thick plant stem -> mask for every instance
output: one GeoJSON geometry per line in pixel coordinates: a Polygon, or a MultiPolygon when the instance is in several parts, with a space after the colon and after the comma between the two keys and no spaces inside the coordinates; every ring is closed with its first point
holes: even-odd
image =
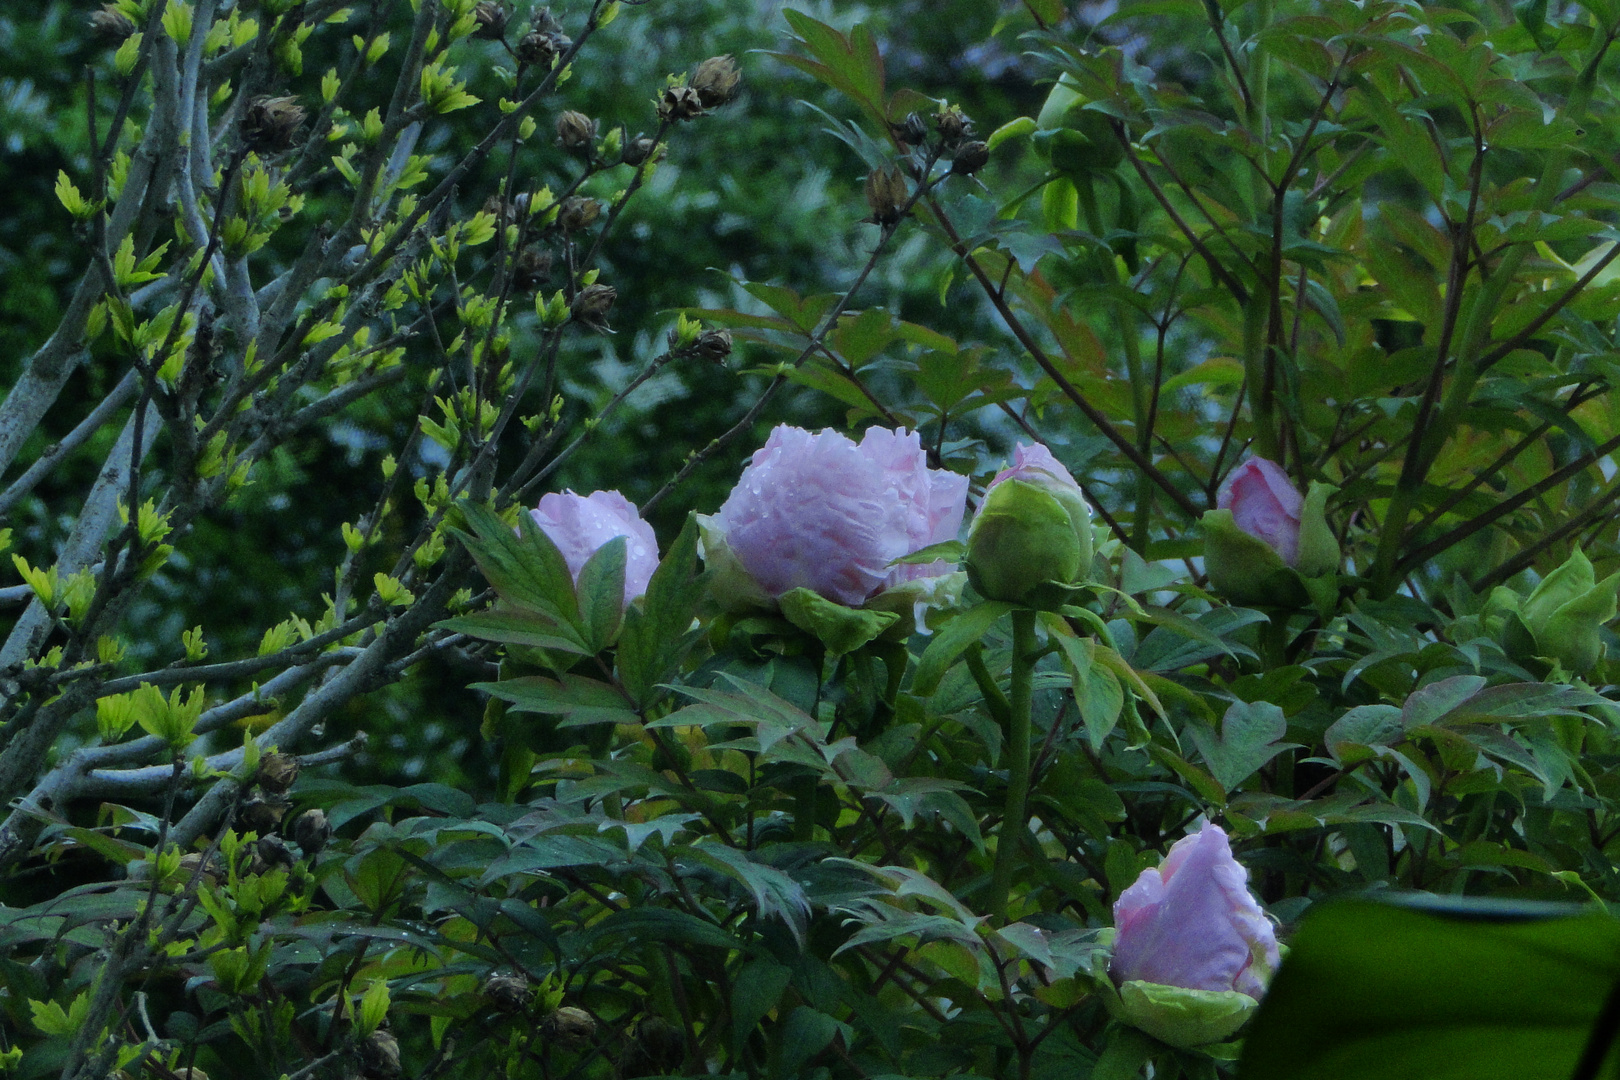
{"type": "Polygon", "coordinates": [[[1027,809],[1030,775],[1031,709],[1034,667],[1037,657],[1035,634],[1035,611],[1026,609],[1012,611],[1013,644],[1006,746],[1008,769],[1008,787],[993,872],[989,911],[996,919],[1005,921],[1016,859],[1023,847],[1024,835],[1027,831],[1027,809]]]}

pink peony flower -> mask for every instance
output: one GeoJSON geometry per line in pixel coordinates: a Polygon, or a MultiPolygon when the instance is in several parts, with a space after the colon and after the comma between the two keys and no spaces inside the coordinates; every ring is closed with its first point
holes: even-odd
{"type": "Polygon", "coordinates": [[[1228,475],[1217,493],[1217,508],[1230,510],[1238,529],[1267,543],[1288,566],[1297,568],[1303,499],[1283,469],[1270,460],[1256,457],[1249,459],[1228,475]]]}
{"type": "Polygon", "coordinates": [[[1147,869],[1120,896],[1113,909],[1117,931],[1110,970],[1116,982],[1138,981],[1197,990],[1220,991],[1234,990],[1258,1000],[1280,959],[1274,929],[1247,887],[1247,871],[1233,858],[1226,833],[1218,826],[1206,823],[1201,830],[1177,841],[1159,867],[1147,869]]]}
{"type": "Polygon", "coordinates": [[[640,517],[637,507],[616,491],[596,491],[587,496],[567,491],[544,495],[531,515],[538,526],[560,551],[576,583],[587,560],[603,545],[618,536],[627,536],[624,605],[644,594],[658,562],[657,539],[651,527],[640,517]]]}
{"type": "Polygon", "coordinates": [[[929,469],[916,432],[870,428],[859,444],[829,428],[817,433],[781,424],[755,454],[713,521],[737,562],[770,598],[803,586],[835,602],[858,607],[886,586],[947,573],[951,567],[943,562],[890,568],[890,561],[939,542],[956,538],[965,510],[968,478],[945,471],[929,469]]]}

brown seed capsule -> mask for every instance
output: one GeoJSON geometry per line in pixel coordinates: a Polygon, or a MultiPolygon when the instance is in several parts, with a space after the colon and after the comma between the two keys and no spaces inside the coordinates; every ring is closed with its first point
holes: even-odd
{"type": "Polygon", "coordinates": [[[724,104],[734,96],[741,77],[736,65],[731,56],[728,54],[707,59],[698,66],[691,80],[690,86],[697,94],[703,108],[710,109],[724,104]]]}
{"type": "Polygon", "coordinates": [[[728,329],[711,329],[701,333],[691,348],[694,356],[720,364],[731,354],[733,347],[732,335],[728,329]]]}
{"type": "Polygon", "coordinates": [[[362,1074],[370,1080],[394,1080],[401,1075],[400,1050],[396,1039],[388,1032],[379,1030],[370,1035],[359,1047],[362,1074]]]}
{"type": "Polygon", "coordinates": [[[521,975],[497,974],[489,977],[481,988],[481,993],[500,1011],[508,1013],[519,1013],[527,1008],[534,994],[527,979],[521,975]]]}
{"type": "Polygon", "coordinates": [[[865,182],[865,195],[868,206],[872,213],[871,221],[881,225],[892,225],[900,219],[904,207],[909,197],[909,190],[903,172],[897,167],[890,166],[870,171],[865,182]]]}
{"type": "Polygon", "coordinates": [[[267,792],[260,797],[251,798],[243,803],[239,812],[239,819],[244,829],[261,835],[267,835],[275,830],[291,805],[291,801],[279,795],[267,792]]]}
{"type": "Polygon", "coordinates": [[[898,142],[907,146],[919,146],[926,142],[927,136],[927,126],[922,117],[916,111],[908,114],[902,123],[891,125],[891,131],[898,142]]]}
{"type": "Polygon", "coordinates": [[[704,110],[702,100],[697,91],[689,86],[671,86],[662,91],[657,101],[656,110],[660,119],[670,122],[679,122],[691,119],[702,114],[704,110]]]}
{"type": "Polygon", "coordinates": [[[317,808],[305,811],[294,820],[291,831],[292,837],[306,856],[313,856],[323,848],[330,838],[332,830],[323,811],[317,808]]]}
{"type": "Polygon", "coordinates": [[[476,27],[471,36],[489,40],[502,40],[511,14],[506,4],[495,0],[482,0],[473,8],[476,27]]]}
{"type": "Polygon", "coordinates": [[[305,117],[305,111],[292,96],[261,96],[252,99],[245,111],[241,123],[242,138],[249,149],[261,153],[278,153],[291,147],[295,136],[305,117]]]}
{"type": "Polygon", "coordinates": [[[601,211],[601,204],[593,199],[577,196],[572,196],[563,201],[559,208],[557,222],[563,230],[571,232],[587,228],[597,220],[601,211]]]}
{"type": "Polygon", "coordinates": [[[557,141],[563,148],[571,150],[587,149],[593,144],[597,131],[597,122],[580,112],[569,110],[561,113],[556,120],[557,141]]]}
{"type": "Polygon", "coordinates": [[[526,249],[518,256],[513,273],[513,285],[522,292],[533,292],[549,278],[553,262],[551,253],[531,247],[526,249]]]}
{"type": "Polygon", "coordinates": [[[531,29],[536,32],[552,34],[560,34],[562,30],[562,24],[552,15],[549,7],[542,7],[532,12],[530,17],[531,21],[531,29]]]}
{"type": "Polygon", "coordinates": [[[596,1022],[588,1012],[576,1007],[566,1006],[558,1009],[545,1019],[541,1026],[542,1035],[566,1048],[574,1049],[587,1045],[595,1034],[596,1022]]]}
{"type": "Polygon", "coordinates": [[[948,143],[954,143],[964,138],[971,133],[973,126],[971,119],[956,105],[950,105],[935,115],[936,128],[943,139],[948,143]]]}
{"type": "Polygon", "coordinates": [[[111,42],[122,42],[134,34],[136,30],[136,24],[109,2],[99,10],[91,14],[88,20],[88,26],[92,33],[111,42]]]}
{"type": "Polygon", "coordinates": [[[565,35],[550,31],[536,29],[531,31],[522,38],[515,50],[516,57],[524,64],[549,70],[555,59],[569,48],[573,42],[565,35]]]}
{"type": "Polygon", "coordinates": [[[653,153],[657,144],[654,139],[644,136],[640,136],[626,144],[622,152],[622,162],[632,166],[639,166],[653,153]]]}
{"type": "Polygon", "coordinates": [[[295,757],[279,753],[271,753],[263,756],[260,762],[257,778],[259,785],[264,791],[279,795],[286,792],[296,780],[299,774],[299,763],[295,757]]]}
{"type": "Polygon", "coordinates": [[[606,317],[615,302],[617,294],[616,289],[611,286],[600,284],[593,284],[582,289],[574,298],[571,305],[572,317],[593,330],[607,331],[606,317]]]}
{"type": "Polygon", "coordinates": [[[987,144],[981,141],[969,141],[961,144],[955,152],[951,171],[956,174],[970,175],[983,167],[989,161],[989,150],[987,144]]]}
{"type": "Polygon", "coordinates": [[[295,865],[296,860],[284,841],[278,836],[270,835],[262,837],[255,843],[250,864],[250,873],[262,874],[278,867],[290,868],[295,865]]]}

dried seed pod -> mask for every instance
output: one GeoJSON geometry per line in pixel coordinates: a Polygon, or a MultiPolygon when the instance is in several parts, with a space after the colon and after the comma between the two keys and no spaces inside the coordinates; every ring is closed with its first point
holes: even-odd
{"type": "Polygon", "coordinates": [[[562,24],[552,15],[549,7],[543,7],[531,12],[531,29],[535,32],[554,34],[560,34],[562,30],[562,24]]]}
{"type": "Polygon", "coordinates": [[[121,42],[133,35],[136,31],[136,25],[112,3],[107,3],[100,9],[90,15],[87,21],[90,31],[97,36],[111,42],[121,42]]]}
{"type": "Polygon", "coordinates": [[[262,790],[279,795],[288,791],[299,775],[299,763],[295,757],[277,752],[264,755],[261,759],[257,776],[257,780],[262,790]]]}
{"type": "Polygon", "coordinates": [[[692,354],[700,358],[721,364],[732,353],[733,345],[731,331],[722,328],[703,331],[691,347],[692,354]]]}
{"type": "Polygon", "coordinates": [[[960,144],[953,157],[952,172],[963,175],[970,175],[983,167],[989,161],[989,150],[987,144],[981,141],[970,141],[960,144]]]}
{"type": "Polygon", "coordinates": [[[560,114],[556,121],[557,142],[566,149],[573,150],[587,149],[591,147],[595,139],[597,131],[597,122],[581,112],[569,110],[560,114]]]}
{"type": "Polygon", "coordinates": [[[949,105],[934,116],[936,127],[944,142],[952,145],[971,134],[974,125],[971,120],[957,105],[949,105]]]}
{"type": "Polygon", "coordinates": [[[625,164],[633,166],[640,166],[654,151],[657,144],[653,138],[645,136],[639,136],[626,144],[622,152],[621,160],[625,164]]]}
{"type": "Polygon", "coordinates": [[[890,166],[872,170],[865,179],[865,196],[867,204],[872,213],[871,221],[881,225],[891,225],[899,220],[909,197],[909,189],[903,173],[898,167],[890,166]]]}
{"type": "Polygon", "coordinates": [[[358,1047],[363,1075],[371,1080],[394,1080],[401,1075],[400,1050],[396,1039],[388,1032],[379,1030],[372,1034],[358,1047]]]}
{"type": "Polygon", "coordinates": [[[576,1007],[566,1006],[556,1010],[541,1023],[542,1036],[566,1048],[576,1049],[588,1044],[596,1032],[596,1021],[587,1011],[576,1007]]]}
{"type": "Polygon", "coordinates": [[[910,112],[901,124],[891,125],[891,131],[898,142],[907,146],[919,146],[925,143],[927,138],[927,126],[922,117],[916,112],[910,112]]]}
{"type": "Polygon", "coordinates": [[[511,14],[509,7],[498,0],[481,0],[474,8],[476,28],[473,32],[472,37],[490,40],[502,40],[511,14]]]}
{"type": "Polygon", "coordinates": [[[545,69],[549,69],[556,57],[566,51],[572,44],[571,39],[559,33],[538,29],[531,31],[522,38],[515,50],[517,58],[524,64],[545,69]]]}
{"type": "Polygon", "coordinates": [[[290,149],[298,130],[304,122],[305,111],[292,96],[274,96],[262,95],[249,102],[241,121],[241,133],[246,146],[255,152],[273,154],[290,149]]]}
{"type": "Polygon", "coordinates": [[[703,102],[696,89],[689,86],[671,86],[664,89],[657,100],[656,110],[660,119],[670,122],[679,122],[688,120],[700,115],[704,112],[703,102]]]}
{"type": "Polygon", "coordinates": [[[284,841],[278,836],[271,835],[262,837],[255,843],[249,871],[254,874],[263,874],[277,867],[292,868],[297,861],[284,841]]]}
{"type": "Polygon", "coordinates": [[[261,836],[270,834],[277,828],[291,805],[290,800],[273,793],[267,792],[261,796],[249,799],[242,804],[239,813],[239,820],[245,830],[256,832],[261,836]]]}
{"type": "Polygon", "coordinates": [[[742,76],[731,56],[728,54],[707,59],[700,64],[693,75],[690,86],[697,94],[703,108],[710,109],[722,105],[733,98],[742,76]]]}
{"type": "Polygon", "coordinates": [[[317,808],[308,810],[298,816],[292,823],[291,836],[306,856],[313,856],[321,850],[329,840],[332,830],[323,811],[317,808]]]}
{"type": "Polygon", "coordinates": [[[522,292],[533,292],[549,278],[553,262],[552,255],[548,252],[531,247],[524,250],[517,258],[513,273],[513,285],[522,292]]]}
{"type": "Polygon", "coordinates": [[[617,290],[611,286],[600,284],[594,284],[584,288],[575,296],[571,306],[572,317],[593,330],[608,331],[606,317],[616,300],[617,290]]]}
{"type": "Polygon", "coordinates": [[[216,888],[222,875],[222,869],[219,865],[217,859],[206,859],[201,853],[191,852],[181,857],[179,864],[179,879],[177,884],[182,887],[188,886],[194,876],[200,884],[216,888]]]}
{"type": "Polygon", "coordinates": [[[597,220],[601,211],[601,204],[593,199],[577,196],[572,196],[563,201],[559,208],[557,222],[564,231],[572,232],[587,228],[597,220]]]}
{"type": "Polygon", "coordinates": [[[481,987],[481,993],[500,1011],[508,1013],[518,1013],[524,1011],[532,1000],[533,992],[528,979],[521,975],[499,974],[490,976],[481,987]]]}

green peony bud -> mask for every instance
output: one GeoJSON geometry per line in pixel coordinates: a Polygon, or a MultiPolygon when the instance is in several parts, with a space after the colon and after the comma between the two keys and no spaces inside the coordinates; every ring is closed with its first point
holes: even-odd
{"type": "Polygon", "coordinates": [[[1030,603],[1040,587],[1049,583],[1070,587],[1088,577],[1092,559],[1091,513],[1075,480],[1045,447],[1020,445],[1015,450],[1015,465],[999,474],[990,485],[969,529],[967,571],[976,588],[988,599],[1030,603]]]}
{"type": "Polygon", "coordinates": [[[1510,654],[1522,657],[1531,647],[1534,655],[1554,660],[1574,674],[1586,673],[1595,665],[1603,652],[1599,629],[1616,616],[1620,572],[1598,582],[1591,561],[1578,549],[1558,568],[1546,576],[1521,604],[1511,590],[1497,588],[1487,604],[1487,615],[1502,612],[1501,639],[1510,654]]]}
{"type": "Polygon", "coordinates": [[[1038,132],[1032,137],[1038,152],[1049,159],[1054,167],[1068,175],[1113,169],[1123,157],[1123,149],[1113,129],[1111,118],[1098,110],[1086,108],[1088,100],[1071,77],[1065,73],[1052,88],[1037,118],[1038,132]]]}

